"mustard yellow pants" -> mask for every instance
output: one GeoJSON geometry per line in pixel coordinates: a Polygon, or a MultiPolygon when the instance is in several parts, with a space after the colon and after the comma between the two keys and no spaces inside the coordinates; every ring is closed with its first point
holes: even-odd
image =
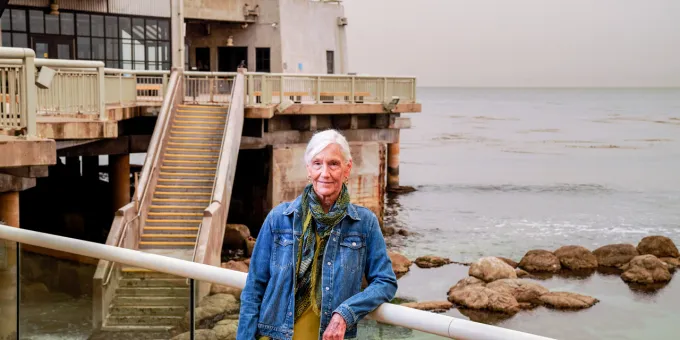
{"type": "MultiPolygon", "coordinates": [[[[294,324],[294,331],[293,340],[317,340],[320,326],[320,317],[316,315],[310,306],[300,317],[294,324]]],[[[267,336],[263,336],[258,339],[261,340],[273,340],[267,336]]]]}

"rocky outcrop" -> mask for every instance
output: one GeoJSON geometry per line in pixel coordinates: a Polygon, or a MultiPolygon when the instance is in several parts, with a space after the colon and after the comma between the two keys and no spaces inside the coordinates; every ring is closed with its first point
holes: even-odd
{"type": "Polygon", "coordinates": [[[653,255],[641,255],[634,258],[627,264],[620,268],[625,271],[621,274],[621,277],[625,282],[643,284],[649,284],[670,281],[671,275],[667,264],[653,255]]]}
{"type": "Polygon", "coordinates": [[[669,269],[674,269],[680,267],[680,259],[671,257],[664,257],[660,258],[660,260],[666,263],[669,267],[669,269]]]}
{"type": "Polygon", "coordinates": [[[502,257],[496,257],[509,265],[514,268],[517,268],[519,264],[513,260],[508,258],[502,257]]]}
{"type": "Polygon", "coordinates": [[[593,253],[596,257],[599,266],[610,267],[618,267],[627,263],[635,257],[639,255],[639,253],[635,246],[631,244],[613,244],[601,247],[593,251],[593,253]]]}
{"type": "Polygon", "coordinates": [[[473,286],[458,290],[453,290],[448,297],[448,300],[459,305],[472,309],[485,310],[514,314],[520,310],[519,304],[515,298],[509,294],[503,293],[481,286],[473,286]]]}
{"type": "Polygon", "coordinates": [[[454,286],[450,287],[449,292],[448,290],[447,295],[451,295],[452,292],[456,290],[461,290],[467,287],[477,286],[481,286],[483,287],[485,286],[485,282],[477,278],[470,276],[469,276],[458,281],[454,286]]]}
{"type": "Polygon", "coordinates": [[[431,256],[423,256],[419,257],[415,260],[415,264],[420,268],[435,268],[440,267],[444,265],[452,263],[450,259],[435,256],[431,256]]]}
{"type": "Polygon", "coordinates": [[[573,270],[583,270],[596,269],[598,265],[597,257],[589,250],[582,246],[571,245],[558,248],[554,253],[554,254],[559,260],[562,267],[573,270]]]}
{"type": "Polygon", "coordinates": [[[647,255],[647,254],[656,256],[657,258],[666,257],[672,257],[676,258],[680,257],[680,253],[678,249],[671,239],[667,237],[663,236],[647,236],[642,239],[639,243],[637,247],[638,252],[642,255],[647,255]]]}
{"type": "Polygon", "coordinates": [[[228,319],[218,322],[212,330],[215,334],[218,340],[236,340],[236,335],[238,327],[238,320],[228,319]]]}
{"type": "Polygon", "coordinates": [[[520,303],[527,303],[536,305],[541,303],[540,297],[550,292],[549,290],[539,284],[525,280],[515,279],[502,279],[489,283],[486,288],[502,293],[508,294],[512,296],[520,303]]]}
{"type": "Polygon", "coordinates": [[[540,297],[540,301],[547,307],[564,310],[573,309],[584,309],[592,306],[599,302],[599,300],[589,296],[574,293],[564,292],[551,292],[544,294],[540,297]]]}
{"type": "Polygon", "coordinates": [[[518,266],[529,272],[549,272],[553,273],[557,272],[561,269],[561,265],[559,259],[551,252],[544,250],[532,250],[527,252],[520,262],[518,266]]]}
{"type": "Polygon", "coordinates": [[[249,237],[247,241],[246,239],[246,256],[251,258],[253,251],[256,241],[256,239],[252,237],[249,237]]]}
{"type": "Polygon", "coordinates": [[[397,229],[391,226],[386,226],[382,228],[382,232],[385,237],[393,236],[397,231],[395,230],[397,229]]]}
{"type": "Polygon", "coordinates": [[[242,250],[246,251],[246,242],[251,236],[249,228],[245,225],[241,224],[226,224],[225,229],[224,237],[223,246],[226,249],[242,250]]]}
{"type": "MultiPolygon", "coordinates": [[[[195,329],[212,329],[218,322],[229,318],[230,315],[237,315],[239,312],[240,306],[235,297],[227,294],[216,294],[214,295],[206,296],[199,302],[198,306],[195,310],[195,329]]],[[[187,312],[181,324],[181,329],[184,331],[188,330],[190,325],[189,312],[187,312]]]]}
{"type": "Polygon", "coordinates": [[[486,282],[490,282],[501,279],[513,279],[517,277],[515,269],[502,260],[496,257],[484,257],[471,264],[468,274],[486,282]]]}
{"type": "MultiPolygon", "coordinates": [[[[209,329],[197,329],[194,333],[195,337],[193,338],[196,340],[219,340],[216,335],[214,331],[209,329]]],[[[190,332],[186,332],[172,338],[172,340],[189,340],[191,335],[190,336],[190,332]]]]}
{"type": "Polygon", "coordinates": [[[390,257],[392,264],[392,268],[397,278],[399,278],[407,273],[410,269],[412,262],[407,258],[401,254],[394,252],[388,252],[388,256],[390,257]]]}
{"type": "Polygon", "coordinates": [[[428,301],[426,302],[413,302],[402,304],[402,306],[408,307],[416,309],[438,313],[445,312],[454,306],[450,301],[428,301]]]}
{"type": "Polygon", "coordinates": [[[531,274],[526,271],[519,268],[516,268],[515,271],[518,278],[526,278],[531,277],[531,274]]]}
{"type": "Polygon", "coordinates": [[[242,292],[242,290],[237,288],[220,285],[216,284],[212,284],[211,287],[210,291],[210,295],[221,294],[226,294],[234,296],[237,300],[240,300],[240,296],[242,292]]]}

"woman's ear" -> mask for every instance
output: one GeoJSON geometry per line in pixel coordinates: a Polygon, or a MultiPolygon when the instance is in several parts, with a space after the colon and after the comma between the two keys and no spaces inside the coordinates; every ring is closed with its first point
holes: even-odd
{"type": "Polygon", "coordinates": [[[345,171],[344,176],[345,178],[349,178],[353,164],[352,160],[349,160],[347,164],[347,167],[345,171]]]}

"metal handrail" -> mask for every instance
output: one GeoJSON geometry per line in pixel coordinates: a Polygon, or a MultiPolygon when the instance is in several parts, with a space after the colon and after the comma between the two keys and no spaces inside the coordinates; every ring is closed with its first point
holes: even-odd
{"type": "MultiPolygon", "coordinates": [[[[116,243],[115,247],[121,247],[122,243],[126,236],[129,224],[141,216],[138,214],[131,219],[125,223],[123,229],[121,233],[121,235],[116,243]]],[[[102,282],[102,286],[104,286],[108,285],[111,276],[116,263],[109,263],[111,264],[110,265],[106,267],[107,271],[105,275],[105,279],[103,283],[102,282]]]]}
{"type": "MultiPolygon", "coordinates": [[[[219,174],[221,161],[223,154],[223,150],[226,138],[227,138],[227,134],[229,115],[228,113],[225,121],[225,125],[223,131],[223,136],[220,147],[220,151],[218,159],[217,164],[213,186],[211,192],[211,204],[214,200],[214,198],[217,181],[217,175],[219,174]]],[[[198,247],[198,238],[201,232],[203,223],[201,219],[201,222],[198,228],[196,242],[192,256],[191,261],[195,261],[195,258],[198,247]]],[[[234,78],[231,89],[230,104],[227,106],[230,107],[232,102],[236,85],[236,78],[234,78]]]]}
{"type": "MultiPolygon", "coordinates": [[[[122,248],[23,229],[8,226],[0,224],[0,239],[7,240],[37,246],[128,265],[196,280],[197,281],[244,289],[248,274],[215,266],[187,261],[171,257],[122,248]]],[[[388,303],[384,303],[366,317],[379,322],[412,329],[453,339],[464,340],[555,340],[550,338],[500,327],[452,317],[388,303]]]]}

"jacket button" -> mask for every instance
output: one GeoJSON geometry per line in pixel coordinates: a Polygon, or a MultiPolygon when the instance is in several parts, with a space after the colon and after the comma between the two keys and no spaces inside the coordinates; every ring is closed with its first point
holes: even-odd
{"type": "Polygon", "coordinates": [[[288,316],[292,316],[292,312],[288,312],[288,316]]]}
{"type": "Polygon", "coordinates": [[[331,288],[328,287],[326,287],[325,290],[327,291],[331,288]]]}
{"type": "Polygon", "coordinates": [[[356,242],[352,242],[352,246],[356,246],[356,242]]]}
{"type": "Polygon", "coordinates": [[[331,262],[327,262],[327,265],[331,266],[331,262]]]}
{"type": "Polygon", "coordinates": [[[336,238],[333,238],[333,241],[336,241],[336,238]]]}

